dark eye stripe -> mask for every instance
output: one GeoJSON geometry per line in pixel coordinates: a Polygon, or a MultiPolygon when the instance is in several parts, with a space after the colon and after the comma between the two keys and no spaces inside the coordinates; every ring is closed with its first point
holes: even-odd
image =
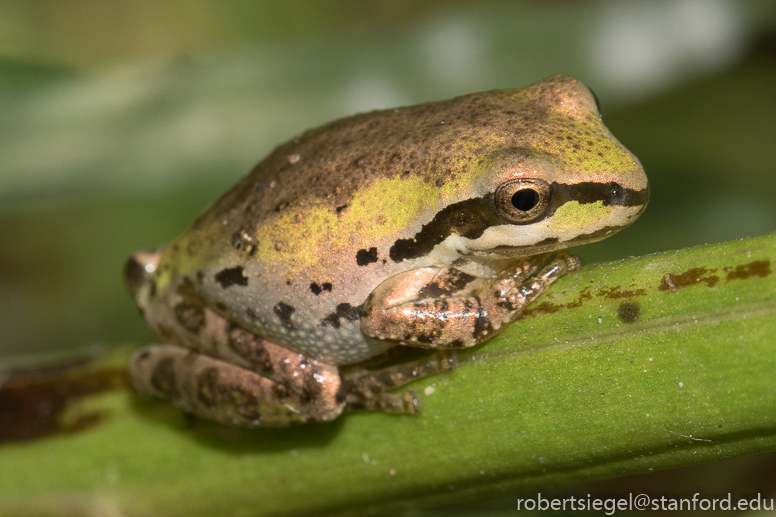
{"type": "Polygon", "coordinates": [[[491,197],[487,196],[482,198],[473,198],[450,205],[443,209],[412,238],[397,240],[390,249],[389,256],[395,262],[416,258],[430,252],[436,244],[440,243],[450,235],[455,233],[471,239],[479,238],[487,228],[503,223],[496,210],[491,197]]]}
{"type": "Polygon", "coordinates": [[[605,206],[615,206],[634,207],[646,205],[649,198],[649,188],[638,190],[625,188],[614,182],[605,183],[591,182],[584,182],[574,184],[552,183],[553,203],[556,207],[568,201],[577,201],[581,204],[594,203],[601,200],[605,206]]]}

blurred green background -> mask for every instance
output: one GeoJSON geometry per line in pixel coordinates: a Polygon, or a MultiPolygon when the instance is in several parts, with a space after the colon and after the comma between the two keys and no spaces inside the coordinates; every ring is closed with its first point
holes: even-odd
{"type": "Polygon", "coordinates": [[[576,250],[587,263],[770,232],[776,228],[776,2],[769,0],[552,1],[540,2],[409,0],[268,1],[224,0],[0,0],[0,357],[75,349],[94,343],[114,344],[152,341],[124,288],[121,273],[124,260],[135,250],[158,246],[178,235],[207,206],[276,145],[313,126],[359,111],[442,99],[479,90],[525,86],[551,74],[572,74],[593,88],[601,101],[604,120],[615,135],[640,158],[651,180],[652,196],[648,210],[634,226],[606,241],[576,250]]]}

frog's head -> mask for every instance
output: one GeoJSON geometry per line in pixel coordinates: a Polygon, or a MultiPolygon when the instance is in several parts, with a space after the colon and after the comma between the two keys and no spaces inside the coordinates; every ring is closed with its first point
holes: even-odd
{"type": "Polygon", "coordinates": [[[474,194],[488,200],[487,204],[493,212],[489,217],[489,225],[476,238],[462,239],[456,246],[464,255],[490,257],[511,257],[537,254],[597,241],[609,236],[632,223],[645,209],[649,196],[647,177],[639,161],[619,143],[602,123],[596,99],[590,90],[577,80],[557,75],[525,89],[513,91],[511,99],[524,124],[515,130],[525,132],[510,143],[520,145],[498,149],[485,160],[484,172],[474,186],[474,194]]]}

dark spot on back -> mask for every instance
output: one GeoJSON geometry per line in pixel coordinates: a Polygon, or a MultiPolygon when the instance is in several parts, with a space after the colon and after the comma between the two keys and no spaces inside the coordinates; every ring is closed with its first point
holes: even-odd
{"type": "Polygon", "coordinates": [[[174,308],[174,314],[177,321],[187,330],[197,335],[205,324],[205,315],[203,307],[197,304],[186,302],[179,302],[174,308]]]}
{"type": "Polygon", "coordinates": [[[234,285],[247,286],[248,284],[248,278],[244,273],[243,266],[236,266],[238,267],[228,268],[221,271],[215,275],[215,280],[219,282],[224,289],[234,285]]]}
{"type": "Polygon", "coordinates": [[[333,287],[330,282],[324,282],[323,284],[311,283],[310,286],[310,290],[316,295],[322,294],[320,292],[326,291],[331,292],[333,287]]]}
{"type": "Polygon", "coordinates": [[[273,307],[274,312],[278,317],[286,329],[292,330],[295,328],[293,323],[291,320],[291,315],[295,312],[295,308],[283,302],[280,302],[273,307]]]}
{"type": "Polygon", "coordinates": [[[335,328],[340,328],[342,319],[352,322],[358,321],[363,306],[361,305],[354,307],[347,303],[342,303],[337,305],[336,312],[332,313],[325,317],[322,321],[323,324],[331,326],[335,328]]]}
{"type": "Polygon", "coordinates": [[[356,261],[359,266],[365,266],[371,263],[377,262],[378,258],[377,247],[372,247],[367,250],[363,249],[359,250],[356,255],[356,261]]]}
{"type": "Polygon", "coordinates": [[[634,323],[639,319],[640,315],[640,306],[638,302],[630,301],[621,302],[618,308],[618,316],[621,321],[625,323],[634,323]]]}
{"type": "Polygon", "coordinates": [[[487,228],[503,223],[498,215],[493,201],[488,197],[471,199],[450,205],[442,210],[411,239],[398,239],[391,248],[389,254],[391,259],[395,262],[419,257],[428,253],[438,244],[454,233],[470,239],[479,238],[487,228]]]}
{"type": "Polygon", "coordinates": [[[343,205],[336,208],[335,210],[337,214],[341,213],[342,211],[348,207],[347,203],[346,205],[343,205]]]}

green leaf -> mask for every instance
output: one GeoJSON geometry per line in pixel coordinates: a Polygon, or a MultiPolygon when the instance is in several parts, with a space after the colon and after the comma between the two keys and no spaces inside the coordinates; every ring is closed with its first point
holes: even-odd
{"type": "MultiPolygon", "coordinates": [[[[409,387],[420,393],[424,407],[420,416],[351,413],[332,424],[273,430],[240,430],[191,419],[167,404],[145,399],[123,387],[121,369],[127,350],[119,350],[59,374],[74,386],[58,420],[61,431],[34,439],[0,443],[0,515],[69,515],[113,511],[128,515],[250,515],[372,511],[387,513],[668,468],[776,449],[776,410],[773,374],[776,369],[776,278],[773,273],[776,256],[776,234],[762,236],[589,266],[558,281],[520,320],[486,344],[459,354],[461,366],[452,373],[419,380],[409,387]]],[[[18,386],[19,378],[11,375],[0,393],[0,402],[8,400],[9,386],[18,386]]]]}

